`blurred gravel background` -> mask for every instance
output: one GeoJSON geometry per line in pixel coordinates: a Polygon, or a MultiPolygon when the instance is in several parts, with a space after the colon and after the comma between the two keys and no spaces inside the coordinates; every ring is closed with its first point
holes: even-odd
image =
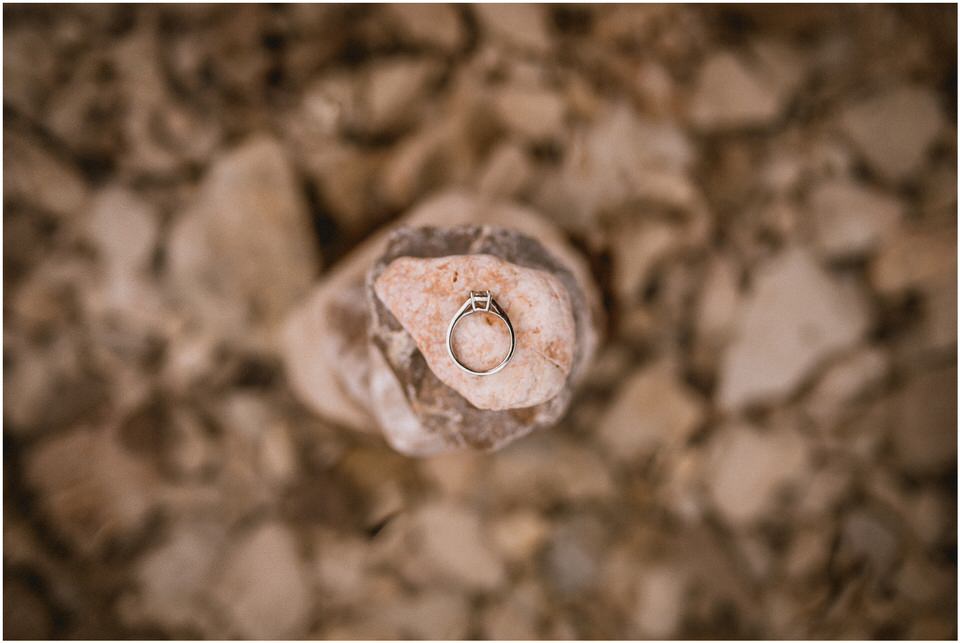
{"type": "Polygon", "coordinates": [[[956,638],[957,55],[955,6],[686,7],[682,6],[4,6],[4,637],[505,638],[750,637],[956,638]],[[453,187],[533,206],[558,223],[591,260],[609,312],[607,345],[563,424],[496,452],[417,460],[312,415],[291,392],[274,338],[277,326],[323,274],[371,232],[440,189],[453,187]]]}

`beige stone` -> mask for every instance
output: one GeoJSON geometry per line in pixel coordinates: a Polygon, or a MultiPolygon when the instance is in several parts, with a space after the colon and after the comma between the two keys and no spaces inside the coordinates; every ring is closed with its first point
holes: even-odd
{"type": "Polygon", "coordinates": [[[528,560],[539,548],[547,538],[550,526],[548,521],[536,512],[519,510],[497,518],[492,527],[492,538],[502,555],[509,560],[522,562],[528,560]]]}
{"type": "Polygon", "coordinates": [[[460,48],[465,38],[465,31],[456,6],[443,4],[398,4],[389,6],[388,11],[395,17],[404,33],[413,41],[435,47],[445,51],[455,50],[460,48]]]}
{"type": "Polygon", "coordinates": [[[481,625],[484,637],[493,640],[533,640],[538,638],[538,622],[541,617],[543,600],[540,589],[531,582],[523,582],[517,586],[512,587],[501,595],[499,600],[483,611],[481,625]]]}
{"type": "Polygon", "coordinates": [[[587,501],[608,499],[617,492],[608,463],[586,446],[548,434],[542,434],[513,445],[497,454],[493,459],[490,475],[495,487],[504,500],[527,504],[548,506],[557,501],[587,501]]]}
{"type": "Polygon", "coordinates": [[[843,131],[854,144],[868,165],[883,178],[892,181],[899,181],[910,177],[922,167],[931,146],[937,138],[944,123],[944,115],[936,94],[931,90],[917,86],[905,85],[885,90],[845,109],[841,114],[840,121],[843,131]]]}
{"type": "Polygon", "coordinates": [[[494,149],[480,174],[477,184],[478,192],[488,197],[505,199],[513,197],[522,192],[533,176],[533,170],[525,151],[518,145],[510,143],[505,143],[494,149]]]}
{"type": "Polygon", "coordinates": [[[550,48],[550,41],[543,7],[536,5],[512,4],[478,4],[471,7],[479,16],[481,26],[489,35],[510,45],[538,53],[542,53],[550,48]]]}
{"type": "Polygon", "coordinates": [[[857,401],[857,398],[877,387],[885,378],[889,371],[890,365],[888,356],[879,349],[869,348],[858,351],[833,365],[826,371],[811,392],[806,406],[811,415],[820,422],[826,423],[839,417],[848,405],[857,401]]]}
{"type": "Polygon", "coordinates": [[[506,87],[495,96],[494,103],[498,117],[512,131],[524,139],[540,141],[560,138],[564,131],[565,106],[560,94],[549,89],[514,87],[506,87]]]}
{"type": "Polygon", "coordinates": [[[670,121],[641,119],[629,104],[616,103],[602,110],[589,128],[572,132],[569,152],[565,154],[562,167],[544,181],[538,199],[543,209],[558,217],[570,228],[589,230],[594,226],[597,217],[608,211],[642,202],[651,202],[684,211],[696,210],[702,205],[699,193],[688,177],[687,171],[696,157],[696,150],[683,130],[670,121]]]}
{"type": "Polygon", "coordinates": [[[34,205],[65,220],[78,217],[86,206],[89,198],[89,187],[79,171],[63,159],[59,158],[33,138],[13,130],[7,130],[3,142],[4,167],[3,180],[4,200],[14,202],[19,201],[34,205]]]}
{"type": "MultiPolygon", "coordinates": [[[[562,389],[572,364],[575,335],[574,321],[569,298],[562,283],[548,273],[517,266],[488,255],[471,255],[427,259],[399,258],[390,263],[374,284],[377,295],[413,337],[432,371],[445,383],[456,390],[478,408],[497,410],[534,406],[550,399],[562,389]],[[449,358],[445,339],[448,323],[472,290],[489,290],[510,318],[516,335],[516,348],[511,360],[501,372],[491,376],[479,377],[462,372],[449,358]]],[[[478,370],[493,368],[511,346],[506,329],[499,321],[491,325],[489,316],[473,315],[457,325],[453,348],[463,362],[478,370]]]]}
{"type": "Polygon", "coordinates": [[[397,59],[377,64],[373,69],[364,90],[364,111],[361,120],[363,126],[373,131],[384,130],[399,126],[415,118],[415,110],[417,102],[435,68],[429,59],[397,59]]]}
{"type": "Polygon", "coordinates": [[[443,501],[439,501],[420,507],[415,518],[415,528],[421,543],[420,552],[423,564],[429,566],[443,579],[473,590],[493,590],[505,580],[505,570],[502,562],[488,542],[481,526],[480,518],[469,506],[443,501]]]}
{"type": "Polygon", "coordinates": [[[705,413],[705,405],[692,391],[678,380],[675,366],[668,362],[661,362],[647,367],[634,373],[623,383],[609,409],[600,420],[598,436],[612,458],[627,461],[650,455],[662,449],[668,449],[683,445],[700,423],[705,413]]]}
{"type": "Polygon", "coordinates": [[[238,634],[246,638],[296,638],[303,635],[310,613],[310,595],[304,570],[292,533],[280,523],[263,523],[243,536],[228,552],[221,571],[213,582],[212,595],[217,605],[229,615],[238,634]]]}
{"type": "Polygon", "coordinates": [[[136,611],[127,618],[138,624],[158,624],[170,628],[190,628],[210,632],[215,631],[215,620],[204,604],[209,578],[219,557],[224,539],[224,531],[215,525],[195,521],[188,524],[178,524],[170,535],[161,545],[147,553],[139,564],[135,576],[138,584],[136,597],[128,608],[136,611]]]}
{"type": "Polygon", "coordinates": [[[232,318],[239,315],[268,327],[279,320],[295,301],[305,294],[318,268],[318,252],[315,246],[306,205],[292,167],[279,144],[271,138],[261,136],[250,140],[217,161],[203,181],[198,198],[191,208],[181,214],[172,231],[169,251],[170,275],[175,296],[183,300],[204,319],[215,320],[228,328],[244,322],[232,318]]]}
{"type": "MultiPolygon", "coordinates": [[[[331,271],[312,293],[289,317],[283,333],[283,354],[289,379],[298,397],[319,414],[356,429],[380,432],[370,409],[372,386],[395,401],[385,407],[384,420],[390,427],[405,427],[407,452],[427,454],[451,449],[444,440],[435,435],[424,435],[420,423],[410,410],[395,377],[383,365],[371,379],[371,361],[366,330],[369,315],[363,293],[365,274],[385,249],[392,227],[378,232],[331,271]]],[[[585,360],[591,359],[599,339],[596,330],[601,315],[598,292],[583,258],[568,244],[559,231],[534,211],[505,203],[482,201],[466,193],[453,191],[437,194],[406,215],[398,224],[408,226],[453,225],[471,222],[508,226],[536,238],[571,271],[578,286],[584,295],[590,321],[579,341],[585,360]]],[[[583,374],[576,370],[570,375],[573,383],[583,374]]]]}
{"type": "Polygon", "coordinates": [[[462,594],[439,590],[430,590],[416,596],[390,602],[375,610],[368,618],[399,634],[396,638],[406,637],[428,640],[458,640],[466,638],[469,631],[470,621],[470,604],[462,594]]]}
{"type": "Polygon", "coordinates": [[[683,613],[683,599],[688,583],[683,570],[669,566],[652,566],[642,570],[637,580],[637,603],[632,618],[636,628],[647,636],[655,638],[668,638],[673,634],[683,613]]]}
{"type": "Polygon", "coordinates": [[[84,555],[94,555],[112,542],[135,536],[159,505],[161,487],[150,469],[130,456],[121,448],[117,436],[108,430],[79,428],[59,435],[34,449],[26,464],[26,480],[40,497],[40,509],[71,545],[84,555]]]}
{"type": "Polygon", "coordinates": [[[667,257],[681,246],[683,239],[682,229],[667,222],[654,220],[636,223],[617,230],[612,236],[612,251],[614,260],[613,279],[617,294],[621,301],[628,305],[639,298],[656,264],[667,257]]]}
{"type": "Polygon", "coordinates": [[[712,344],[721,344],[729,338],[740,303],[739,282],[739,275],[730,258],[725,256],[716,256],[711,261],[707,269],[707,274],[697,303],[696,318],[697,335],[703,340],[712,344]]]}
{"type": "Polygon", "coordinates": [[[809,468],[807,444],[794,429],[784,428],[761,430],[746,425],[728,425],[719,428],[710,445],[710,457],[706,481],[709,495],[722,517],[734,525],[749,523],[762,518],[767,510],[771,510],[779,493],[803,479],[809,468]]]}
{"type": "Polygon", "coordinates": [[[690,118],[697,127],[707,130],[719,130],[768,125],[776,119],[784,108],[784,101],[776,86],[755,69],[750,68],[739,57],[727,52],[712,54],[699,71],[689,109],[690,118]]]}
{"type": "Polygon", "coordinates": [[[736,326],[735,335],[725,353],[721,371],[718,397],[720,405],[728,409],[736,409],[745,405],[779,399],[795,390],[821,361],[838,351],[854,345],[866,332],[868,321],[864,304],[857,292],[833,280],[803,249],[789,248],[759,269],[736,326]]]}
{"type": "Polygon", "coordinates": [[[883,294],[897,295],[912,289],[922,289],[926,284],[933,283],[947,276],[955,276],[957,269],[957,229],[955,225],[941,228],[929,228],[907,227],[901,230],[882,246],[876,259],[870,267],[870,276],[872,285],[883,294]]]}
{"type": "Polygon", "coordinates": [[[879,191],[867,188],[845,180],[837,180],[820,184],[814,190],[810,199],[814,236],[817,245],[826,257],[838,259],[858,258],[870,253],[875,247],[892,233],[902,217],[904,208],[898,200],[879,191]]]}

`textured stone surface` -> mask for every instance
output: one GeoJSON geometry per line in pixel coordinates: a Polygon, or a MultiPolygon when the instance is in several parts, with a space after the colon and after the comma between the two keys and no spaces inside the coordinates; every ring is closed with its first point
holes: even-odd
{"type": "MultiPolygon", "coordinates": [[[[533,406],[548,401],[562,390],[572,364],[575,341],[575,324],[569,297],[562,282],[548,273],[511,264],[490,255],[464,255],[432,259],[396,258],[387,266],[374,283],[375,293],[413,338],[431,370],[443,381],[480,409],[500,410],[533,406]],[[482,377],[464,373],[448,357],[446,338],[448,323],[471,291],[489,291],[510,318],[516,337],[516,349],[509,363],[498,374],[482,377]]],[[[453,347],[461,361],[478,371],[493,368],[510,349],[510,341],[505,325],[487,315],[476,314],[460,321],[453,336],[453,347]]]]}
{"type": "Polygon", "coordinates": [[[736,408],[751,403],[768,401],[790,394],[819,362],[837,350],[853,345],[866,332],[867,320],[865,308],[857,293],[832,280],[804,250],[788,249],[769,263],[758,275],[738,321],[734,337],[724,356],[718,401],[726,408],[736,408]]]}
{"type": "MultiPolygon", "coordinates": [[[[290,637],[309,639],[956,639],[956,89],[956,7],[883,5],[725,6],[578,4],[513,8],[493,5],[13,5],[4,7],[4,638],[79,640],[290,637]],[[505,226],[536,240],[573,275],[590,309],[584,354],[608,337],[598,361],[570,374],[571,404],[552,429],[537,431],[498,450],[470,449],[464,435],[425,428],[416,372],[399,372],[371,339],[366,274],[384,254],[397,227],[505,226]],[[248,200],[250,179],[222,177],[252,145],[260,167],[284,165],[287,177],[248,200]],[[820,334],[841,337],[827,293],[863,310],[865,333],[823,351],[820,334]],[[726,365],[733,346],[753,359],[748,402],[726,405],[726,365]],[[891,178],[867,147],[918,158],[901,178],[891,178]],[[907,88],[921,98],[878,118],[868,109],[907,88]],[[264,212],[298,199],[301,224],[288,226],[264,212]],[[797,279],[779,265],[795,251],[818,277],[797,279]],[[317,245],[325,261],[307,270],[293,239],[317,245]],[[284,332],[263,316],[270,288],[289,293],[275,310],[284,332]],[[725,55],[736,63],[706,92],[705,71],[725,55]],[[691,115],[695,98],[704,113],[731,118],[700,126],[691,115]],[[759,297],[773,270],[778,296],[759,297]],[[262,213],[233,219],[219,207],[262,213]],[[271,238],[282,251],[254,255],[271,238]],[[608,429],[615,407],[626,421],[608,429]],[[288,277],[275,264],[298,266],[288,277]]],[[[432,428],[477,425],[490,434],[535,422],[535,417],[464,417],[441,385],[432,428]]]]}
{"type": "MultiPolygon", "coordinates": [[[[430,448],[437,450],[469,445],[474,448],[496,448],[539,427],[549,426],[564,412],[573,390],[567,382],[576,381],[583,367],[592,326],[588,304],[573,275],[536,241],[508,229],[476,226],[452,228],[415,228],[398,230],[392,235],[389,247],[367,275],[368,295],[372,312],[372,341],[390,373],[374,364],[372,408],[392,446],[410,454],[430,448]],[[526,318],[526,300],[535,296],[533,292],[521,298],[516,327],[526,334],[533,350],[514,366],[513,361],[499,374],[482,378],[461,374],[445,355],[445,322],[456,312],[460,296],[487,279],[501,280],[493,271],[472,281],[474,269],[488,271],[498,264],[486,259],[471,259],[463,264],[463,279],[470,282],[458,295],[457,268],[443,271],[442,289],[433,289],[446,294],[442,309],[399,308],[400,322],[383,301],[387,294],[376,287],[398,257],[444,257],[467,253],[474,255],[496,255],[505,261],[548,273],[552,282],[542,282],[543,276],[528,272],[522,279],[535,279],[545,285],[533,288],[549,307],[544,309],[534,300],[528,310],[539,308],[537,317],[526,318]],[[562,299],[567,299],[574,314],[571,321],[563,310],[562,299]],[[413,339],[401,323],[404,317],[417,320],[406,322],[414,333],[413,339]],[[455,385],[456,392],[444,384],[445,380],[455,385]]],[[[464,337],[465,359],[489,359],[485,344],[507,337],[484,320],[475,320],[474,331],[468,326],[464,337]],[[474,332],[481,341],[471,347],[474,332]]],[[[505,283],[510,282],[523,291],[515,272],[500,265],[505,283]]],[[[511,305],[513,294],[508,285],[502,295],[505,307],[511,305]]],[[[407,259],[399,265],[405,271],[412,263],[407,259]]]]}
{"type": "MultiPolygon", "coordinates": [[[[380,232],[341,263],[288,318],[283,335],[285,365],[293,386],[298,395],[320,414],[357,429],[376,432],[380,430],[371,408],[371,387],[383,399],[389,399],[381,414],[386,425],[397,434],[403,431],[406,451],[427,453],[451,449],[451,443],[435,434],[423,432],[420,421],[412,414],[395,377],[378,356],[378,370],[371,371],[372,356],[368,348],[367,326],[369,318],[364,282],[365,275],[385,249],[391,229],[380,232]]],[[[487,203],[462,192],[446,192],[429,199],[401,220],[400,224],[412,227],[441,224],[451,225],[471,222],[507,226],[536,238],[572,273],[576,286],[584,297],[584,324],[578,324],[578,346],[585,362],[591,358],[598,342],[598,330],[601,317],[597,290],[581,256],[561,238],[557,230],[534,211],[502,203],[487,203]]],[[[575,368],[571,374],[571,383],[575,383],[583,372],[575,368]]]]}

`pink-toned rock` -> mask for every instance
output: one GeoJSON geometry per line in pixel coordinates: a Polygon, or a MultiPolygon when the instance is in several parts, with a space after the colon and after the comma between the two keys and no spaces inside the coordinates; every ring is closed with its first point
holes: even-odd
{"type": "MultiPolygon", "coordinates": [[[[456,390],[478,408],[497,410],[532,406],[549,400],[561,390],[570,371],[575,341],[575,328],[569,297],[560,281],[548,273],[515,265],[489,255],[467,255],[427,259],[401,257],[393,261],[375,282],[376,293],[413,337],[431,369],[443,382],[456,390]],[[448,357],[446,345],[446,328],[470,291],[489,290],[510,318],[516,334],[516,350],[510,362],[498,374],[482,377],[463,372],[448,357]]],[[[463,362],[475,369],[487,369],[496,365],[509,348],[509,336],[503,323],[488,315],[472,315],[457,325],[453,346],[463,362]]]]}
{"type": "MultiPolygon", "coordinates": [[[[537,241],[508,228],[468,225],[444,228],[401,228],[394,233],[386,250],[367,275],[367,295],[371,316],[370,408],[392,446],[406,453],[429,454],[466,446],[493,450],[537,428],[553,425],[565,411],[588,356],[582,348],[591,345],[594,331],[589,304],[574,275],[537,241]],[[403,257],[427,258],[456,257],[469,253],[475,257],[467,263],[497,265],[475,256],[496,255],[504,275],[525,273],[539,284],[522,285],[515,277],[504,279],[503,304],[509,311],[516,302],[517,327],[523,329],[523,344],[533,341],[540,365],[524,356],[515,366],[512,360],[501,373],[483,378],[461,375],[446,355],[445,339],[446,323],[482,278],[500,280],[492,272],[488,278],[469,269],[464,275],[465,280],[462,293],[457,292],[461,282],[456,268],[447,277],[444,308],[411,326],[416,332],[408,332],[380,296],[375,285],[396,259],[403,257]],[[562,315],[564,297],[574,320],[562,315]],[[522,296],[514,299],[510,284],[522,296]],[[524,309],[537,311],[537,316],[528,316],[524,309]]],[[[464,324],[464,360],[479,360],[491,352],[485,345],[495,346],[497,320],[491,318],[485,331],[483,318],[464,324]],[[473,338],[482,338],[471,349],[473,338]]],[[[419,295],[421,306],[436,306],[429,288],[419,295]]],[[[422,271],[415,278],[432,279],[432,271],[422,271]]],[[[503,332],[500,356],[509,348],[503,332]]],[[[408,320],[413,317],[416,304],[405,310],[408,320]]],[[[479,368],[495,365],[476,363],[479,368]]]]}
{"type": "MultiPolygon", "coordinates": [[[[510,234],[503,239],[525,240],[513,249],[543,248],[552,256],[550,274],[565,274],[562,280],[575,302],[576,334],[574,359],[563,391],[546,403],[527,408],[502,411],[480,410],[432,374],[422,358],[398,369],[377,346],[371,346],[369,301],[393,321],[389,331],[409,357],[420,354],[414,342],[372,290],[365,291],[364,275],[396,240],[396,228],[387,228],[368,240],[330,272],[305,302],[288,319],[282,340],[287,373],[298,397],[319,414],[358,430],[383,433],[393,447],[410,455],[426,455],[456,450],[469,445],[478,448],[495,448],[536,428],[553,424],[567,408],[571,389],[582,380],[599,341],[602,316],[598,292],[584,260],[564,239],[557,228],[537,212],[505,202],[491,202],[460,192],[445,192],[427,200],[400,220],[405,235],[419,236],[413,226],[483,224],[510,227],[510,234]]],[[[478,250],[465,245],[459,250],[449,244],[444,248],[435,248],[434,256],[468,254],[478,250]]],[[[381,270],[396,256],[416,256],[416,252],[399,252],[382,261],[381,270]]],[[[526,260],[513,262],[527,267],[542,268],[526,260]]],[[[493,248],[485,253],[499,255],[504,249],[493,248]]]]}

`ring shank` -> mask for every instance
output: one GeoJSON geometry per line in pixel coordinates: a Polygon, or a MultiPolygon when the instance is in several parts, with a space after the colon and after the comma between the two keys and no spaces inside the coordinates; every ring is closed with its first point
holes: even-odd
{"type": "Polygon", "coordinates": [[[487,309],[473,307],[469,299],[462,305],[449,324],[446,335],[446,345],[449,356],[460,369],[470,374],[479,376],[492,375],[502,370],[512,358],[516,345],[515,331],[508,317],[496,302],[491,298],[487,309]],[[508,330],[510,338],[510,347],[505,357],[494,367],[485,371],[477,371],[467,366],[457,357],[453,347],[453,333],[458,323],[463,319],[475,313],[483,313],[490,314],[500,319],[508,330]]]}

